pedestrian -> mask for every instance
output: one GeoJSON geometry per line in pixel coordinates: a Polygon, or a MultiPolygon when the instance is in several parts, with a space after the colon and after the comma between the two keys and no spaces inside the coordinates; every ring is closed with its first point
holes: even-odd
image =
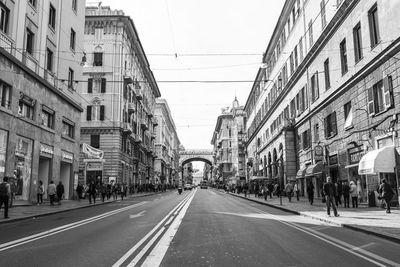
{"type": "Polygon", "coordinates": [[[3,179],[3,181],[0,185],[0,210],[4,203],[4,219],[10,218],[8,217],[9,199],[11,195],[11,188],[9,183],[8,182],[8,178],[6,175],[3,179]]]}
{"type": "Polygon", "coordinates": [[[51,180],[47,190],[48,190],[48,195],[50,199],[50,205],[54,205],[54,203],[56,195],[56,185],[55,185],[53,180],[51,180]]]}
{"type": "Polygon", "coordinates": [[[345,181],[343,187],[343,192],[344,202],[344,206],[345,208],[349,208],[350,191],[350,186],[349,186],[347,181],[345,181]]]}
{"type": "Polygon", "coordinates": [[[257,196],[258,198],[260,190],[260,186],[259,186],[258,182],[256,182],[255,186],[254,190],[255,188],[254,192],[256,198],[257,196]]]}
{"type": "Polygon", "coordinates": [[[109,200],[112,193],[112,187],[111,183],[108,183],[107,186],[107,200],[109,200]]]}
{"type": "Polygon", "coordinates": [[[352,207],[354,208],[358,208],[358,196],[357,187],[355,183],[353,182],[355,181],[351,181],[350,184],[350,194],[352,201],[352,207]]]}
{"type": "Polygon", "coordinates": [[[119,189],[121,196],[121,200],[123,200],[125,192],[125,189],[123,184],[121,184],[119,188],[119,189]]]}
{"type": "Polygon", "coordinates": [[[323,190],[325,197],[326,201],[327,211],[328,216],[330,216],[330,207],[332,206],[334,212],[334,216],[337,217],[339,216],[335,202],[336,190],[335,186],[332,182],[332,180],[330,176],[328,175],[326,179],[326,183],[323,186],[323,190]]]}
{"type": "Polygon", "coordinates": [[[312,182],[311,180],[307,186],[307,192],[308,198],[310,205],[313,205],[314,193],[314,184],[312,182]]]}
{"type": "Polygon", "coordinates": [[[335,182],[336,190],[336,196],[335,201],[337,207],[340,204],[342,207],[342,203],[341,198],[343,193],[343,189],[341,181],[340,181],[336,183],[335,182]]]}
{"type": "Polygon", "coordinates": [[[60,180],[59,183],[56,188],[57,197],[58,201],[58,205],[61,205],[61,201],[63,197],[65,191],[64,190],[64,186],[60,180]]]}
{"type": "Polygon", "coordinates": [[[300,185],[299,187],[298,182],[296,182],[293,189],[294,189],[295,194],[296,192],[296,197],[297,201],[299,201],[300,189],[300,185]]]}
{"type": "Polygon", "coordinates": [[[89,185],[88,187],[89,203],[90,204],[92,204],[92,199],[93,197],[93,202],[95,205],[96,201],[96,186],[94,181],[92,180],[89,185]]]}
{"type": "Polygon", "coordinates": [[[247,199],[248,188],[249,189],[248,185],[246,182],[243,187],[244,194],[247,199]]]}
{"type": "Polygon", "coordinates": [[[108,191],[107,185],[103,183],[101,186],[100,191],[102,199],[102,202],[104,202],[107,195],[107,191],[108,191]]]}
{"type": "Polygon", "coordinates": [[[270,199],[272,199],[272,195],[274,188],[273,184],[272,183],[271,181],[268,185],[268,190],[270,199]]]}
{"type": "Polygon", "coordinates": [[[84,188],[81,183],[78,183],[76,190],[78,197],[79,202],[83,197],[83,194],[84,188]]]}
{"type": "Polygon", "coordinates": [[[113,199],[116,200],[118,199],[118,189],[119,191],[118,186],[115,182],[112,187],[113,195],[113,199]]]}
{"type": "Polygon", "coordinates": [[[289,201],[290,203],[291,201],[291,200],[293,193],[293,184],[292,186],[291,182],[288,182],[285,187],[285,191],[288,197],[289,201]]]}
{"type": "Polygon", "coordinates": [[[262,191],[263,193],[264,199],[267,200],[269,192],[268,193],[268,188],[267,184],[264,184],[262,191]]]}
{"type": "Polygon", "coordinates": [[[386,213],[391,213],[390,206],[390,202],[395,193],[393,189],[389,183],[388,184],[385,178],[383,180],[382,178],[381,184],[378,191],[380,194],[381,199],[383,199],[385,203],[386,207],[386,213]]]}
{"type": "Polygon", "coordinates": [[[43,197],[45,190],[43,183],[40,179],[38,183],[37,194],[37,205],[43,204],[43,197]]]}

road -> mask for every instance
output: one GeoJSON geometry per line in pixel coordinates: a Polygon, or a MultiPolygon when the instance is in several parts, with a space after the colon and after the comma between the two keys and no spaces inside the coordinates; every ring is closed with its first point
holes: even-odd
{"type": "Polygon", "coordinates": [[[196,189],[179,195],[175,192],[171,192],[76,210],[35,219],[0,225],[0,266],[396,266],[400,266],[399,245],[382,239],[346,229],[308,218],[291,214],[239,198],[211,189],[196,189]]]}

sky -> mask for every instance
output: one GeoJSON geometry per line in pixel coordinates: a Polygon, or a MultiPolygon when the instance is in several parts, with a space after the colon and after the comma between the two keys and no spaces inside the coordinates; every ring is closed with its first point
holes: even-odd
{"type": "MultiPolygon", "coordinates": [[[[274,29],[283,6],[284,0],[135,0],[104,0],[101,5],[109,6],[113,9],[123,10],[125,14],[131,17],[139,34],[139,37],[163,98],[168,102],[181,144],[187,149],[212,149],[211,141],[217,119],[220,114],[222,108],[230,106],[236,96],[241,106],[245,104],[258,70],[261,65],[262,58],[274,29]],[[203,82],[205,81],[220,81],[218,82],[203,82]]],[[[87,0],[87,4],[95,3],[87,0]]]]}

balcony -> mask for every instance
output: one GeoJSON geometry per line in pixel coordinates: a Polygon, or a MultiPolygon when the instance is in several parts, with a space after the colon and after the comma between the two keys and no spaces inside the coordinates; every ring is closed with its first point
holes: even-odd
{"type": "Polygon", "coordinates": [[[22,61],[26,66],[36,73],[38,73],[39,67],[38,62],[32,55],[25,51],[24,53],[23,51],[23,56],[22,61]]]}
{"type": "Polygon", "coordinates": [[[143,96],[140,88],[138,89],[139,88],[135,88],[135,93],[137,101],[138,100],[142,100],[143,98],[143,96]]]}
{"type": "Polygon", "coordinates": [[[128,111],[130,114],[135,112],[136,110],[136,108],[135,103],[128,103],[128,111]]]}
{"type": "Polygon", "coordinates": [[[44,75],[45,81],[46,79],[48,83],[49,82],[52,86],[57,87],[56,84],[56,80],[53,73],[48,70],[44,70],[44,75]]]}
{"type": "Polygon", "coordinates": [[[157,126],[158,124],[158,119],[155,117],[152,118],[153,126],[157,126]]]}
{"type": "Polygon", "coordinates": [[[149,129],[148,128],[147,120],[143,118],[141,118],[141,127],[145,130],[149,129]]]}
{"type": "Polygon", "coordinates": [[[156,133],[151,133],[151,140],[157,139],[156,138],[156,133]]]}
{"type": "Polygon", "coordinates": [[[16,51],[15,47],[15,43],[14,42],[8,35],[1,31],[0,32],[0,47],[4,48],[4,49],[12,55],[15,56],[15,51],[16,51]]]}
{"type": "Polygon", "coordinates": [[[133,131],[132,126],[128,123],[124,123],[123,126],[123,133],[126,134],[131,134],[133,131]]]}
{"type": "Polygon", "coordinates": [[[136,134],[135,139],[135,143],[140,144],[142,143],[142,139],[140,135],[138,134],[136,134]]]}

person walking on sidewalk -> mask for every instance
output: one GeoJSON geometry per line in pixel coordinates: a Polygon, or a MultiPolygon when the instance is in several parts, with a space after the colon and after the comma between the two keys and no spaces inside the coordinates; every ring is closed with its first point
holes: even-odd
{"type": "Polygon", "coordinates": [[[293,192],[293,187],[291,183],[292,182],[288,182],[285,187],[285,191],[288,197],[289,201],[290,203],[291,201],[291,200],[293,192]]]}
{"type": "Polygon", "coordinates": [[[390,206],[390,202],[395,193],[390,184],[388,183],[387,183],[386,179],[382,179],[381,184],[378,191],[385,202],[386,208],[386,213],[391,213],[390,206]]]}
{"type": "Polygon", "coordinates": [[[265,200],[267,200],[269,192],[268,193],[268,188],[267,184],[264,184],[262,189],[263,195],[265,200]]]}
{"type": "Polygon", "coordinates": [[[330,207],[332,206],[334,212],[334,216],[337,217],[339,216],[336,205],[335,204],[336,190],[335,186],[332,182],[332,178],[328,175],[326,179],[326,183],[323,186],[323,190],[325,197],[326,201],[327,211],[328,216],[330,216],[330,207]]]}
{"type": "Polygon", "coordinates": [[[248,190],[249,188],[247,183],[245,183],[243,187],[243,189],[245,197],[247,197],[248,190]]]}
{"type": "Polygon", "coordinates": [[[96,186],[94,181],[92,180],[88,187],[89,203],[90,204],[92,204],[92,197],[93,199],[94,205],[96,202],[96,186]]]}
{"type": "Polygon", "coordinates": [[[50,205],[54,205],[55,198],[56,194],[56,185],[55,185],[53,180],[52,180],[49,185],[47,191],[48,189],[48,195],[50,199],[50,205]]]}
{"type": "Polygon", "coordinates": [[[43,183],[40,179],[39,181],[37,191],[37,205],[43,204],[43,196],[45,191],[43,183]]]}
{"type": "Polygon", "coordinates": [[[341,181],[340,181],[336,183],[335,182],[336,190],[336,195],[337,195],[335,199],[336,206],[340,205],[338,204],[342,205],[342,203],[341,198],[343,193],[343,189],[341,181]]]}
{"type": "Polygon", "coordinates": [[[314,195],[314,186],[312,182],[313,181],[310,181],[307,187],[307,192],[308,198],[310,205],[313,205],[314,195]]]}
{"type": "Polygon", "coordinates": [[[355,181],[351,181],[350,184],[350,195],[352,199],[352,207],[354,208],[358,208],[358,196],[357,187],[355,183],[353,182],[355,181]]]}
{"type": "Polygon", "coordinates": [[[294,185],[294,193],[295,191],[297,201],[299,201],[300,191],[300,185],[299,187],[297,180],[296,183],[294,185]]]}
{"type": "Polygon", "coordinates": [[[274,190],[274,187],[271,181],[268,185],[268,190],[270,199],[272,199],[272,194],[274,190]]]}
{"type": "Polygon", "coordinates": [[[64,191],[64,186],[60,180],[59,183],[56,188],[58,203],[58,205],[61,205],[61,201],[63,197],[65,190],[64,191]]]}
{"type": "Polygon", "coordinates": [[[78,197],[79,202],[83,197],[83,193],[84,189],[81,183],[78,183],[76,190],[78,197]]]}
{"type": "Polygon", "coordinates": [[[350,186],[349,186],[347,181],[345,181],[343,186],[343,190],[344,204],[345,209],[346,207],[349,208],[350,191],[350,186]]]}
{"type": "Polygon", "coordinates": [[[6,175],[3,179],[3,181],[0,185],[0,210],[4,203],[4,219],[10,218],[8,217],[9,199],[11,195],[11,187],[9,183],[8,182],[8,178],[6,175]]]}

